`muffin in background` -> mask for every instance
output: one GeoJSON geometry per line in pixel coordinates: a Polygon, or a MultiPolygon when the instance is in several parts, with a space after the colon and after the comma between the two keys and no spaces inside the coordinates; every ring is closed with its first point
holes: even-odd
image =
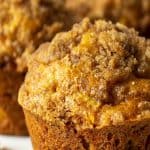
{"type": "Polygon", "coordinates": [[[3,71],[1,69],[0,74],[0,133],[3,134],[8,134],[23,135],[27,135],[27,130],[25,124],[24,115],[22,109],[18,104],[17,101],[18,91],[22,82],[23,82],[24,76],[23,74],[17,73],[15,72],[3,71]]]}
{"type": "Polygon", "coordinates": [[[1,5],[0,6],[1,13],[0,16],[0,54],[4,54],[14,59],[14,61],[19,69],[19,71],[22,71],[26,65],[26,59],[28,59],[28,55],[32,53],[40,44],[46,41],[50,41],[56,33],[62,30],[62,29],[66,29],[71,23],[71,20],[69,23],[69,17],[68,12],[64,9],[62,0],[55,0],[57,1],[49,0],[26,0],[28,1],[20,0],[0,0],[1,5]],[[68,19],[68,22],[65,22],[66,19],[68,19]]]}
{"type": "Polygon", "coordinates": [[[25,125],[23,114],[21,107],[17,104],[17,97],[19,88],[24,79],[25,74],[27,69],[27,62],[30,58],[30,56],[35,49],[42,43],[46,41],[50,41],[57,32],[67,29],[71,24],[72,20],[69,16],[68,12],[64,9],[62,0],[24,0],[0,0],[0,134],[14,134],[21,135],[27,134],[27,131],[25,125]]]}
{"type": "Polygon", "coordinates": [[[132,27],[139,31],[140,35],[147,37],[150,37],[150,1],[148,0],[87,0],[75,0],[77,1],[70,0],[66,0],[66,7],[72,10],[76,13],[76,16],[79,20],[87,16],[93,18],[93,19],[98,18],[102,18],[104,19],[113,21],[114,23],[119,22],[129,27],[132,27]]]}
{"type": "Polygon", "coordinates": [[[44,43],[32,56],[28,66],[28,72],[19,93],[19,104],[23,107],[28,128],[31,136],[34,149],[39,150],[55,149],[64,150],[68,149],[73,150],[96,150],[107,149],[111,150],[116,149],[122,150],[127,149],[149,149],[150,145],[150,73],[150,47],[149,42],[145,38],[139,37],[136,31],[118,23],[114,24],[100,20],[98,20],[94,23],[90,23],[89,19],[85,19],[79,24],[75,24],[72,30],[62,33],[57,34],[51,43],[44,43]]]}

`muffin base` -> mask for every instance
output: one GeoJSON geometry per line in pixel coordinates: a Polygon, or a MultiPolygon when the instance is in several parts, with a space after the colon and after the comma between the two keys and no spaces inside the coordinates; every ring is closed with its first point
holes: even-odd
{"type": "Polygon", "coordinates": [[[24,79],[24,74],[20,73],[18,73],[12,69],[13,70],[6,70],[8,71],[2,70],[0,70],[0,134],[19,135],[27,135],[27,129],[25,123],[24,115],[22,109],[19,105],[17,101],[18,91],[24,79]]]}
{"type": "Polygon", "coordinates": [[[28,111],[25,110],[25,116],[30,135],[31,135],[32,142],[33,144],[34,150],[68,150],[150,150],[150,119],[146,119],[141,121],[131,122],[125,122],[127,123],[122,125],[103,127],[105,128],[99,129],[89,129],[81,131],[77,131],[72,123],[68,122],[64,128],[64,126],[56,125],[51,125],[44,121],[40,118],[32,114],[28,111]]]}
{"type": "Polygon", "coordinates": [[[7,98],[3,98],[3,102],[2,105],[0,101],[0,134],[13,135],[26,135],[28,134],[25,123],[24,115],[22,109],[18,104],[17,101],[12,101],[12,100],[7,98]]]}

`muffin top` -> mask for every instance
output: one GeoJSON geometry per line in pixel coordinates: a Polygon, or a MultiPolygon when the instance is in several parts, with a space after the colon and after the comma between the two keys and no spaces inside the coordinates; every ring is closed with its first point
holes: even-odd
{"type": "Polygon", "coordinates": [[[66,14],[65,10],[63,8],[63,1],[61,0],[24,0],[0,0],[0,11],[1,9],[0,16],[0,64],[2,64],[6,63],[6,64],[11,61],[15,63],[21,64],[20,59],[19,59],[22,55],[26,56],[29,52],[30,53],[37,48],[42,42],[46,41],[50,41],[51,39],[55,34],[57,32],[62,28],[64,17],[66,14]]]}
{"type": "Polygon", "coordinates": [[[145,36],[150,37],[150,1],[148,0],[87,0],[78,0],[74,1],[70,0],[66,0],[66,6],[71,9],[75,11],[79,17],[80,18],[87,16],[99,18],[104,18],[110,20],[114,22],[120,22],[130,27],[133,27],[140,31],[140,34],[145,36]]]}
{"type": "Polygon", "coordinates": [[[69,122],[73,122],[78,130],[83,129],[96,127],[97,129],[107,125],[123,123],[126,121],[141,120],[139,119],[150,118],[150,42],[141,37],[139,37],[137,32],[120,24],[114,24],[100,20],[97,20],[94,24],[89,21],[89,19],[85,19],[79,24],[75,24],[70,32],[58,33],[51,43],[46,43],[40,46],[40,47],[33,55],[29,63],[29,69],[24,83],[21,88],[19,95],[19,102],[25,110],[27,110],[52,124],[60,124],[64,125],[69,122]]]}

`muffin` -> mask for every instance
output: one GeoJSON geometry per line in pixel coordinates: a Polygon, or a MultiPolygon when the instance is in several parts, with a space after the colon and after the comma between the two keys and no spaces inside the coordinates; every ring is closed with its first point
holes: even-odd
{"type": "Polygon", "coordinates": [[[61,0],[55,0],[57,1],[49,0],[26,0],[28,1],[20,0],[0,0],[1,5],[0,6],[1,13],[0,16],[0,47],[1,51],[0,53],[5,53],[7,56],[15,58],[14,61],[18,64],[19,72],[26,65],[26,61],[25,57],[28,57],[28,54],[32,53],[40,44],[46,41],[50,41],[55,34],[59,31],[64,28],[67,28],[71,22],[71,21],[64,24],[64,20],[68,18],[69,18],[69,16],[65,10],[63,6],[63,1],[61,0]],[[23,59],[19,58],[23,57],[23,59]]]}
{"type": "Polygon", "coordinates": [[[22,109],[18,104],[17,101],[18,90],[20,86],[23,81],[24,77],[23,75],[12,71],[13,72],[9,72],[0,70],[0,133],[3,134],[9,134],[22,135],[26,135],[27,133],[27,129],[26,129],[24,117],[22,109]]]}
{"type": "Polygon", "coordinates": [[[52,38],[58,31],[67,29],[71,23],[71,18],[69,21],[69,16],[63,6],[63,0],[52,1],[54,0],[25,0],[27,1],[21,0],[0,0],[0,61],[0,134],[14,134],[21,135],[27,133],[25,126],[23,114],[21,107],[17,104],[17,96],[18,90],[20,86],[24,79],[25,74],[27,69],[27,62],[30,57],[30,54],[42,43],[46,41],[50,41],[52,38]],[[64,24],[64,22],[68,17],[68,22],[64,24]]]}
{"type": "Polygon", "coordinates": [[[34,150],[89,150],[115,150],[113,149],[124,150],[134,149],[147,150],[150,148],[150,65],[150,43],[144,38],[139,36],[136,31],[118,23],[114,24],[99,20],[92,24],[89,19],[85,19],[79,24],[75,24],[71,31],[57,34],[51,43],[44,43],[32,56],[28,66],[29,68],[24,83],[21,88],[19,94],[19,102],[24,109],[26,121],[32,139],[34,150]]]}
{"type": "Polygon", "coordinates": [[[137,29],[140,33],[142,35],[148,37],[150,37],[150,1],[148,0],[87,0],[78,0],[74,1],[70,0],[66,0],[66,7],[76,12],[76,16],[80,19],[86,16],[88,16],[94,19],[95,18],[103,18],[107,20],[110,20],[116,23],[116,22],[120,22],[128,26],[129,27],[133,27],[137,29]]]}

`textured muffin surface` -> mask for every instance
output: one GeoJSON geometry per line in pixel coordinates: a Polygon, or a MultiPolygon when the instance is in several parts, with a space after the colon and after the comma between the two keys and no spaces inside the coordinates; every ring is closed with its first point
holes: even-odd
{"type": "Polygon", "coordinates": [[[73,122],[78,130],[89,128],[101,128],[105,126],[122,124],[127,121],[137,121],[146,118],[150,118],[150,56],[150,43],[138,35],[134,30],[126,28],[126,27],[120,24],[113,25],[112,23],[99,20],[92,24],[88,19],[84,19],[80,24],[76,24],[71,31],[58,34],[51,43],[47,43],[41,46],[34,54],[29,64],[29,70],[26,77],[25,82],[22,87],[19,94],[19,101],[23,108],[38,116],[52,124],[60,124],[64,125],[68,122],[73,122]]]}

